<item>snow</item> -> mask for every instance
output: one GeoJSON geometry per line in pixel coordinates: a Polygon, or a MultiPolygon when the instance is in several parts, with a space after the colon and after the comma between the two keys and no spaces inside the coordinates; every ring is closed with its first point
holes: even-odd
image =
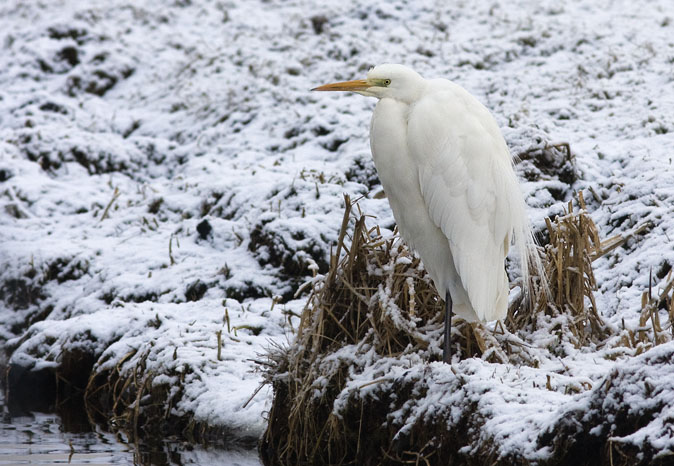
{"type": "MultiPolygon", "coordinates": [[[[308,1],[177,1],[166,5],[148,1],[7,1],[0,5],[0,226],[0,336],[14,363],[36,368],[57,366],[63,350],[84,346],[100,358],[94,370],[102,370],[136,350],[124,367],[130,371],[143,356],[157,383],[171,382],[171,374],[185,370],[185,393],[173,409],[214,426],[227,426],[249,438],[261,435],[272,393],[265,388],[243,408],[261,380],[255,362],[270,344],[290,341],[307,295],[293,296],[298,286],[326,267],[331,245],[336,244],[345,191],[389,234],[395,225],[386,199],[381,199],[369,153],[368,124],[374,101],[359,96],[312,94],[307,90],[322,83],[362,77],[373,64],[403,62],[427,77],[447,77],[467,88],[493,111],[514,154],[560,141],[570,143],[580,178],[571,188],[582,191],[602,237],[623,233],[648,220],[653,228],[595,262],[597,308],[613,328],[638,328],[642,297],[652,272],[654,293],[664,287],[674,256],[669,232],[674,231],[674,22],[669,1],[502,2],[308,1]],[[196,228],[205,218],[213,230],[203,237],[196,228]],[[311,17],[327,18],[318,34],[311,17]],[[217,332],[222,332],[221,360],[217,359],[217,332]]],[[[561,361],[541,352],[539,368],[509,367],[478,360],[462,361],[456,369],[467,378],[460,391],[433,391],[433,405],[448,405],[445,396],[473,399],[489,417],[483,434],[500,442],[502,451],[518,451],[533,458],[545,456],[535,440],[553,412],[587,406],[588,398],[613,370],[627,370],[638,363],[629,349],[612,356],[614,348],[579,350],[570,347],[561,361]]],[[[554,179],[522,182],[535,228],[543,229],[545,216],[561,213],[566,203],[555,199],[547,188],[572,189],[554,179]]],[[[363,384],[406,366],[424,372],[439,386],[457,378],[441,366],[411,358],[358,376],[363,384]]],[[[671,406],[657,419],[622,441],[674,449],[661,424],[671,417],[671,406]]],[[[658,388],[674,384],[671,372],[646,374],[658,388]]],[[[540,332],[530,337],[544,349],[554,336],[540,332]]],[[[661,321],[671,327],[666,312],[660,311],[661,321]]],[[[648,401],[637,396],[635,407],[648,401]]]]}

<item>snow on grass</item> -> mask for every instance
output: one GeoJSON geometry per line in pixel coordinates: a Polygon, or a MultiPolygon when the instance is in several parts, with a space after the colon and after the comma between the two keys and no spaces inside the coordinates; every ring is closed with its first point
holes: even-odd
{"type": "MultiPolygon", "coordinates": [[[[176,410],[213,425],[225,425],[259,436],[271,393],[263,390],[245,409],[241,407],[261,380],[252,361],[268,344],[293,338],[288,311],[298,313],[307,295],[292,300],[296,288],[311,275],[312,263],[324,270],[342,218],[342,192],[364,197],[360,206],[388,231],[395,225],[386,200],[373,197],[379,189],[368,149],[368,124],[374,101],[357,96],[311,94],[308,89],[327,82],[362,77],[371,66],[384,62],[405,62],[427,77],[447,77],[466,87],[495,113],[514,154],[550,143],[569,142],[580,178],[572,188],[553,180],[523,182],[535,227],[542,230],[545,216],[560,213],[565,205],[551,194],[551,187],[566,193],[581,189],[603,237],[625,232],[644,221],[653,222],[650,230],[595,263],[598,309],[613,326],[635,328],[651,269],[655,291],[665,283],[674,260],[671,233],[674,229],[674,116],[674,25],[669,2],[494,2],[314,1],[178,2],[160,5],[147,1],[40,2],[11,0],[0,6],[3,52],[0,63],[0,334],[15,363],[37,368],[58,364],[61,351],[80,344],[111,365],[133,349],[148,355],[148,368],[158,373],[188,364],[194,370],[176,410]],[[222,361],[217,360],[217,331],[223,331],[222,361]],[[205,235],[197,230],[204,219],[212,229],[205,235]]],[[[536,369],[509,368],[478,361],[462,361],[460,369],[471,372],[477,400],[492,414],[485,435],[533,454],[533,439],[548,413],[578,397],[564,392],[566,385],[596,384],[617,364],[600,354],[580,351],[536,369]],[[552,372],[552,391],[541,389],[552,372]]],[[[651,427],[634,438],[635,442],[658,435],[651,427]]],[[[550,345],[549,335],[533,335],[541,346],[550,345]]]]}

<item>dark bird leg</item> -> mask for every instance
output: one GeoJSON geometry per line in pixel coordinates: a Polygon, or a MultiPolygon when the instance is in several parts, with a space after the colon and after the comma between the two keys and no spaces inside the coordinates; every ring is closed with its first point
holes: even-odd
{"type": "Polygon", "coordinates": [[[445,297],[445,314],[444,337],[443,358],[443,362],[450,364],[451,360],[451,326],[452,306],[452,302],[450,294],[447,289],[445,297]]]}

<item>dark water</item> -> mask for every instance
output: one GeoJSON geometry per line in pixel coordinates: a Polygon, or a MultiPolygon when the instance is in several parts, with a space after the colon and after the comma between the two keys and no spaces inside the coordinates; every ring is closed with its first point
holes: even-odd
{"type": "Polygon", "coordinates": [[[164,442],[158,445],[149,446],[129,444],[122,435],[109,433],[92,426],[81,413],[64,413],[60,415],[51,413],[27,412],[13,406],[8,406],[0,389],[0,465],[39,464],[137,465],[188,465],[186,464],[257,466],[261,464],[255,451],[232,451],[174,442],[164,442]]]}

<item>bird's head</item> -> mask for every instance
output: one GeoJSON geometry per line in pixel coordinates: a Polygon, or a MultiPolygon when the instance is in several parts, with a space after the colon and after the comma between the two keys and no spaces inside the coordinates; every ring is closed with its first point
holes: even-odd
{"type": "Polygon", "coordinates": [[[383,64],[375,67],[368,72],[366,79],[340,82],[325,85],[312,89],[314,91],[349,91],[378,98],[391,98],[405,102],[410,103],[418,99],[423,89],[425,81],[420,75],[413,70],[405,66],[397,64],[383,64]]]}

